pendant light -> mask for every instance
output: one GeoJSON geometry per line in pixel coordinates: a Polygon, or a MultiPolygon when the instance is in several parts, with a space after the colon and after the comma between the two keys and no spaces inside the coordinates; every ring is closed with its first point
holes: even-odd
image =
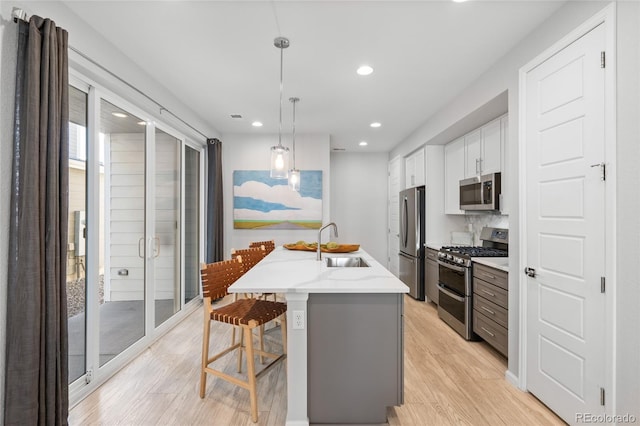
{"type": "Polygon", "coordinates": [[[292,133],[292,159],[293,167],[289,171],[289,185],[293,191],[299,191],[300,187],[300,170],[296,169],[295,158],[295,134],[296,104],[300,99],[296,97],[293,97],[288,99],[293,105],[293,110],[292,133]]]}
{"type": "Polygon", "coordinates": [[[280,97],[279,120],[279,124],[278,145],[271,147],[271,156],[270,177],[278,179],[288,179],[288,171],[289,149],[282,145],[282,114],[283,92],[283,50],[289,47],[289,39],[282,37],[278,37],[274,39],[274,46],[280,49],[280,97]]]}

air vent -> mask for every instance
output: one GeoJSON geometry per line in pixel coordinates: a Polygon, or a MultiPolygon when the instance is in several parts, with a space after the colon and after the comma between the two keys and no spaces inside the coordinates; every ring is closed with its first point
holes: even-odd
{"type": "Polygon", "coordinates": [[[346,149],[344,148],[332,148],[333,151],[346,151],[346,149]]]}
{"type": "Polygon", "coordinates": [[[243,117],[239,114],[231,114],[231,118],[236,119],[240,119],[243,117]]]}

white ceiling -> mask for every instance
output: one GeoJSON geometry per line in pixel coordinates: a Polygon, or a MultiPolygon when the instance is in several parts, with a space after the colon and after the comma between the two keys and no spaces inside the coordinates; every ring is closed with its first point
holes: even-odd
{"type": "Polygon", "coordinates": [[[284,50],[284,91],[283,132],[291,132],[292,110],[288,98],[294,96],[301,98],[296,108],[296,132],[301,133],[329,133],[332,148],[345,148],[349,151],[389,151],[434,113],[444,106],[562,5],[562,1],[471,1],[464,3],[434,1],[65,1],[70,9],[189,106],[221,133],[278,133],[280,50],[272,44],[278,34],[290,38],[291,47],[284,50]],[[357,76],[355,68],[365,63],[374,67],[374,73],[366,77],[357,76]],[[251,126],[253,120],[261,120],[265,125],[259,129],[251,126]],[[383,126],[375,130],[368,126],[373,121],[380,121],[383,126]],[[365,148],[357,146],[362,139],[370,144],[365,148]],[[242,114],[242,119],[231,119],[230,114],[242,114]]]}

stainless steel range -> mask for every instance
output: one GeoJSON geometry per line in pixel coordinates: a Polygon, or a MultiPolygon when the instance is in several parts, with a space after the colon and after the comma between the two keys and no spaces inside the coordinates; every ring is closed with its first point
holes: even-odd
{"type": "Polygon", "coordinates": [[[439,275],[439,294],[438,315],[457,332],[467,340],[472,340],[474,336],[472,323],[473,295],[472,281],[473,269],[472,257],[508,257],[508,229],[484,227],[481,233],[482,246],[443,246],[438,253],[439,275]]]}

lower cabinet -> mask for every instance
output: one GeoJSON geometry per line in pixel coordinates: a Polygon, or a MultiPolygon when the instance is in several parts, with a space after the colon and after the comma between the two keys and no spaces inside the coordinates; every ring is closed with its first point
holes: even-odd
{"type": "Polygon", "coordinates": [[[310,424],[387,424],[387,407],[402,405],[403,398],[403,294],[309,294],[308,305],[308,412],[310,424]]]}
{"type": "Polygon", "coordinates": [[[437,255],[438,251],[433,249],[427,248],[425,258],[425,291],[427,300],[438,305],[439,301],[439,292],[438,288],[439,274],[439,267],[437,261],[437,255]]]}
{"type": "Polygon", "coordinates": [[[508,273],[503,271],[480,264],[474,262],[473,273],[473,285],[474,289],[473,300],[473,331],[507,358],[508,355],[508,273]]]}

